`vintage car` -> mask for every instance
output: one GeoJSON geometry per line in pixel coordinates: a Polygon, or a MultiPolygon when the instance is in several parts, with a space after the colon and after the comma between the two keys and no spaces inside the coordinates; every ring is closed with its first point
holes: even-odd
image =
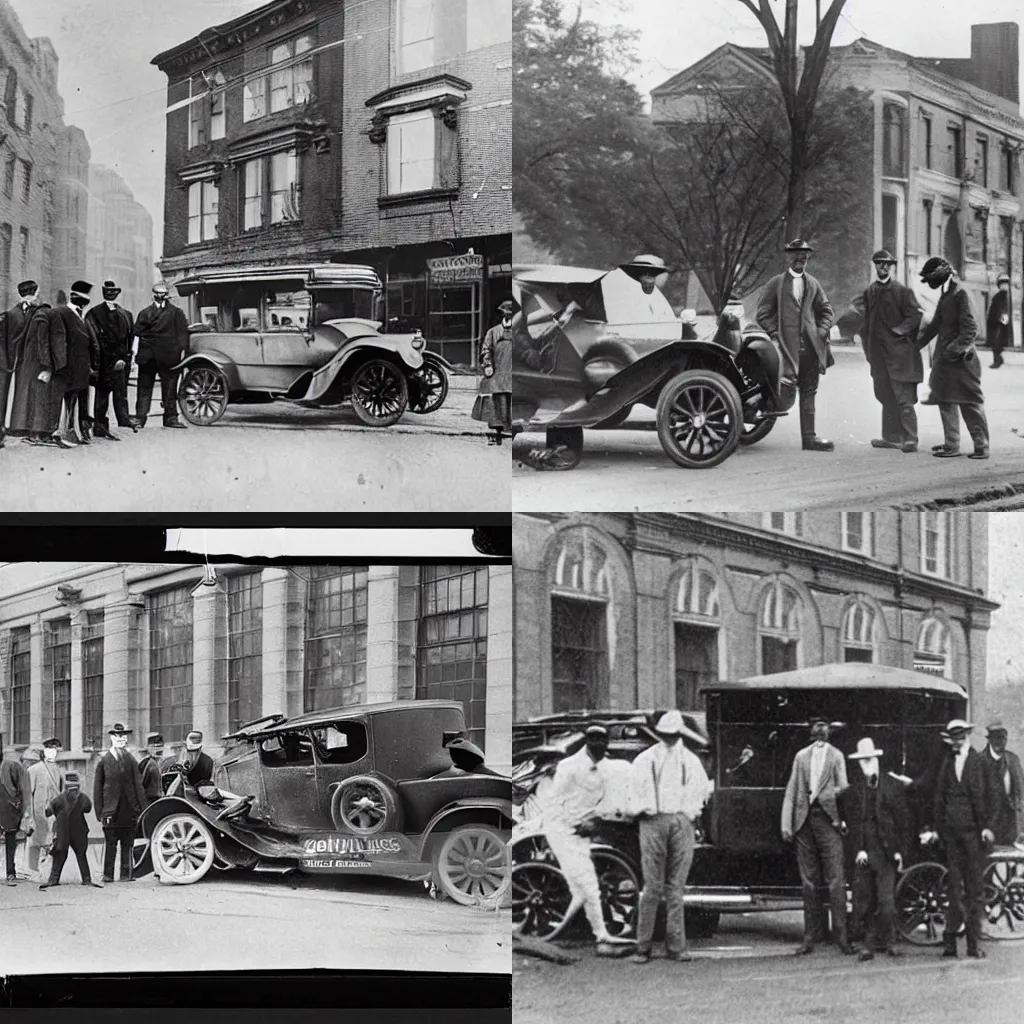
{"type": "Polygon", "coordinates": [[[408,700],[328,709],[287,719],[277,714],[251,723],[226,738],[226,752],[216,760],[212,780],[190,785],[179,767],[163,796],[148,806],[141,817],[136,845],[136,874],[152,869],[165,884],[194,884],[213,870],[241,869],[280,874],[291,872],[398,876],[428,882],[439,893],[461,904],[492,908],[506,900],[510,884],[511,781],[484,765],[481,751],[466,739],[463,706],[458,701],[408,700]]]}
{"type": "Polygon", "coordinates": [[[447,396],[450,365],[436,353],[426,351],[421,333],[382,333],[377,315],[382,285],[374,269],[365,266],[322,263],[316,264],[232,268],[194,273],[175,283],[179,294],[190,301],[199,321],[190,326],[190,351],[180,365],[178,400],[182,415],[191,423],[202,427],[219,421],[229,404],[269,402],[280,398],[311,407],[333,407],[348,402],[363,424],[386,427],[398,421],[406,410],[424,414],[439,409],[447,396]]]}
{"type": "MultiPolygon", "coordinates": [[[[814,667],[705,687],[707,741],[700,741],[701,723],[694,715],[687,720],[696,738],[683,737],[699,753],[709,748],[708,769],[715,791],[697,827],[697,845],[685,897],[689,928],[695,936],[712,934],[722,913],[801,907],[800,881],[793,847],[781,839],[780,822],[784,792],[795,752],[807,744],[809,715],[826,711],[835,721],[832,742],[849,755],[860,737],[869,736],[885,751],[881,769],[924,779],[943,750],[940,733],[947,720],[965,715],[968,694],[959,684],[921,672],[875,665],[851,663],[814,667]]],[[[599,720],[610,730],[609,756],[630,758],[656,740],[652,727],[657,712],[593,712],[550,728],[544,719],[513,725],[513,784],[518,818],[513,843],[513,926],[543,937],[557,936],[570,925],[568,889],[540,829],[528,827],[543,804],[543,782],[559,759],[579,749],[587,723],[599,720]]],[[[636,828],[626,821],[608,820],[601,825],[592,850],[610,932],[626,937],[633,935],[637,900],[642,881],[636,828]]],[[[947,905],[946,870],[934,848],[917,845],[909,854],[897,887],[898,926],[903,939],[918,944],[940,943],[947,905]]],[[[1014,846],[991,849],[985,879],[985,932],[990,937],[1024,937],[1024,849],[1014,846]]],[[[928,793],[913,789],[910,801],[914,837],[926,822],[928,793]]]]}
{"type": "Polygon", "coordinates": [[[572,469],[582,458],[584,428],[614,427],[625,421],[636,402],[656,409],[658,436],[665,453],[684,468],[712,468],[726,459],[741,445],[751,445],[763,439],[795,402],[795,383],[782,377],[778,348],[756,325],[745,322],[739,304],[727,306],[709,337],[699,337],[678,319],[660,287],[647,294],[638,280],[640,256],[634,263],[608,271],[557,266],[515,266],[512,292],[521,308],[513,323],[514,333],[512,421],[514,432],[546,432],[546,447],[523,458],[537,469],[572,469]]]}

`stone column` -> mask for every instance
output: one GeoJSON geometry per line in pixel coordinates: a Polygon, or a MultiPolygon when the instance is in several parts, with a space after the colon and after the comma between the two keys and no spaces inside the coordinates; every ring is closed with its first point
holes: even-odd
{"type": "Polygon", "coordinates": [[[288,569],[273,567],[262,570],[262,714],[288,714],[288,592],[291,575],[288,569]]]}
{"type": "Polygon", "coordinates": [[[221,750],[220,738],[226,730],[226,669],[227,655],[226,588],[221,580],[213,586],[200,584],[192,591],[193,607],[193,693],[192,728],[204,734],[204,748],[215,757],[221,750]]]}
{"type": "Polygon", "coordinates": [[[368,568],[366,671],[366,685],[363,699],[370,703],[394,700],[398,697],[398,626],[399,566],[378,565],[368,568]]]}
{"type": "Polygon", "coordinates": [[[103,734],[116,722],[122,722],[137,732],[148,730],[148,720],[144,720],[137,707],[135,692],[139,682],[137,665],[139,632],[138,623],[144,607],[143,602],[139,599],[119,602],[106,606],[104,615],[103,700],[103,734]]]}
{"type": "Polygon", "coordinates": [[[79,607],[72,612],[71,621],[71,683],[70,750],[81,751],[83,744],[84,698],[84,669],[82,655],[82,642],[83,628],[87,620],[87,612],[79,607]]]}
{"type": "Polygon", "coordinates": [[[489,568],[485,750],[488,764],[497,770],[512,772],[511,732],[513,713],[513,595],[512,565],[496,565],[489,568]]]}
{"type": "Polygon", "coordinates": [[[41,616],[37,616],[31,626],[30,643],[30,679],[34,682],[30,689],[30,720],[29,743],[38,747],[49,734],[44,732],[47,726],[45,720],[45,709],[48,703],[43,692],[46,685],[44,677],[43,623],[41,616]]]}

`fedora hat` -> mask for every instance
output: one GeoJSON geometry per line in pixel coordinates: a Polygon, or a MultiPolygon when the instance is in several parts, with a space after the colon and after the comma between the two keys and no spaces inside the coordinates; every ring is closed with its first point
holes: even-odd
{"type": "Polygon", "coordinates": [[[871,259],[873,263],[881,263],[879,262],[895,264],[897,261],[888,250],[880,249],[874,253],[871,259]]]}
{"type": "Polygon", "coordinates": [[[930,276],[934,274],[942,268],[948,266],[947,261],[941,257],[935,256],[931,256],[922,267],[920,273],[921,280],[925,280],[930,276]]]}
{"type": "Polygon", "coordinates": [[[995,732],[1001,732],[1005,733],[1008,732],[1006,725],[999,719],[994,719],[986,726],[986,735],[990,735],[995,732]]]}
{"type": "Polygon", "coordinates": [[[670,735],[683,735],[687,730],[681,712],[677,710],[670,710],[661,715],[655,726],[655,731],[661,734],[670,735]]]}
{"type": "Polygon", "coordinates": [[[884,753],[884,751],[875,747],[872,738],[863,738],[857,742],[856,752],[852,754],[848,755],[848,759],[853,759],[857,760],[875,757],[881,757],[884,753]]]}
{"type": "Polygon", "coordinates": [[[813,247],[802,238],[796,238],[787,243],[783,250],[786,252],[814,252],[813,247]]]}
{"type": "Polygon", "coordinates": [[[121,723],[115,723],[108,732],[108,735],[129,735],[133,732],[131,729],[127,728],[121,723]]]}
{"type": "Polygon", "coordinates": [[[593,723],[586,728],[585,733],[586,736],[599,735],[607,737],[609,734],[608,730],[605,726],[598,723],[593,723]]]}
{"type": "Polygon", "coordinates": [[[943,736],[951,737],[971,731],[974,727],[973,723],[970,723],[963,719],[951,719],[942,733],[943,736]]]}
{"type": "Polygon", "coordinates": [[[117,287],[114,281],[110,280],[104,280],[102,288],[103,297],[112,299],[117,297],[121,292],[121,288],[117,287]]]}
{"type": "Polygon", "coordinates": [[[497,306],[497,311],[504,314],[513,315],[517,310],[517,306],[515,302],[511,300],[505,300],[497,306]]]}
{"type": "Polygon", "coordinates": [[[628,269],[638,273],[652,273],[656,275],[668,273],[670,269],[666,264],[663,258],[650,254],[639,254],[629,262],[619,266],[624,270],[628,269]]]}

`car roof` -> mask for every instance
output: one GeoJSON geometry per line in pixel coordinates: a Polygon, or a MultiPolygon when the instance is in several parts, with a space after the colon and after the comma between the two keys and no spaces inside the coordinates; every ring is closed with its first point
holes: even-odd
{"type": "Polygon", "coordinates": [[[180,294],[184,295],[206,284],[227,283],[251,280],[275,281],[302,279],[307,285],[320,287],[339,286],[377,288],[381,287],[380,279],[373,267],[366,265],[326,263],[308,263],[281,265],[250,265],[235,267],[215,268],[188,275],[174,284],[180,294]]]}
{"type": "MultiPolygon", "coordinates": [[[[445,709],[463,712],[465,708],[461,702],[440,700],[397,700],[395,701],[349,705],[309,712],[290,719],[283,719],[265,727],[247,731],[244,726],[231,736],[242,736],[251,739],[329,723],[345,719],[416,709],[445,709]]],[[[264,719],[255,723],[258,727],[264,719]]]]}
{"type": "Polygon", "coordinates": [[[513,266],[513,274],[516,279],[526,282],[559,284],[560,283],[590,283],[605,275],[609,271],[549,264],[529,264],[513,266]]]}
{"type": "Polygon", "coordinates": [[[863,663],[842,663],[809,667],[792,671],[751,677],[735,681],[721,682],[702,687],[702,692],[708,693],[750,690],[762,690],[807,689],[857,690],[862,689],[895,690],[946,695],[967,700],[967,691],[955,682],[929,673],[882,665],[863,663]]]}

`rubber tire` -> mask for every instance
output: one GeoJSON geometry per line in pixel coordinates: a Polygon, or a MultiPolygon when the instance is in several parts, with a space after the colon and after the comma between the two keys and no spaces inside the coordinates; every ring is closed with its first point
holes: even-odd
{"type": "Polygon", "coordinates": [[[408,386],[404,373],[391,361],[384,359],[370,359],[355,370],[350,382],[349,393],[352,407],[358,418],[366,425],[377,427],[385,427],[395,424],[402,416],[408,407],[408,386]],[[384,416],[377,416],[364,406],[356,399],[354,387],[356,381],[373,370],[382,368],[396,379],[399,387],[400,407],[398,411],[384,416]]]}
{"type": "Polygon", "coordinates": [[[159,875],[161,883],[179,885],[194,884],[202,879],[212,867],[216,853],[213,835],[207,823],[197,815],[184,813],[177,813],[168,816],[160,821],[153,830],[150,846],[154,871],[159,875]],[[177,877],[167,871],[159,850],[158,837],[170,822],[181,820],[185,819],[197,826],[207,842],[208,852],[204,857],[203,864],[190,875],[182,877],[177,877]]]}
{"type": "MultiPolygon", "coordinates": [[[[517,873],[521,877],[531,871],[537,871],[548,878],[547,886],[557,889],[559,897],[565,904],[566,910],[571,902],[571,892],[562,872],[555,864],[543,861],[526,861],[513,865],[513,882],[517,873]]],[[[549,929],[540,933],[531,928],[521,934],[548,940],[555,938],[563,933],[576,915],[572,917],[563,917],[549,929]]],[[[514,895],[513,885],[513,929],[516,930],[514,895]]]]}
{"type": "Polygon", "coordinates": [[[432,853],[433,877],[436,888],[447,898],[462,905],[475,907],[481,909],[493,910],[509,897],[511,889],[512,867],[512,855],[509,846],[509,836],[493,826],[478,824],[471,824],[458,827],[444,834],[444,838],[434,843],[432,853]],[[469,831],[486,832],[505,850],[505,876],[503,881],[493,893],[484,897],[466,894],[448,883],[439,866],[446,852],[457,840],[459,836],[469,831]]]}
{"type": "Polygon", "coordinates": [[[708,469],[719,465],[734,453],[739,444],[743,421],[741,401],[735,386],[726,378],[719,374],[703,370],[689,370],[679,374],[667,382],[660,392],[656,410],[658,435],[665,452],[677,465],[692,469],[708,469]],[[669,411],[674,401],[683,390],[698,386],[711,389],[724,401],[731,419],[730,433],[722,447],[709,458],[698,460],[687,455],[678,447],[669,432],[669,411]]]}
{"type": "Polygon", "coordinates": [[[363,837],[375,836],[385,832],[401,832],[402,817],[397,794],[388,782],[376,776],[363,774],[350,777],[337,786],[332,795],[331,802],[331,817],[335,828],[339,831],[363,837]],[[344,824],[341,813],[341,801],[345,791],[349,786],[371,784],[376,787],[381,795],[385,810],[384,817],[378,825],[366,829],[344,824]]]}
{"type": "Polygon", "coordinates": [[[222,418],[230,401],[230,392],[226,376],[220,369],[211,364],[198,364],[186,368],[179,383],[177,395],[177,401],[180,413],[187,422],[195,426],[208,426],[214,424],[222,418]],[[218,380],[218,384],[223,391],[224,399],[219,411],[211,418],[198,418],[187,410],[183,394],[190,379],[200,373],[212,373],[218,380]]]}
{"type": "Polygon", "coordinates": [[[433,398],[426,406],[409,403],[409,411],[416,414],[425,415],[436,411],[442,407],[447,398],[449,391],[449,383],[447,371],[442,366],[425,360],[423,365],[414,376],[420,377],[428,368],[441,377],[441,387],[438,397],[433,398]]]}
{"type": "MultiPolygon", "coordinates": [[[[933,861],[923,861],[907,869],[900,877],[894,892],[894,901],[896,908],[895,926],[898,937],[915,945],[936,946],[942,943],[942,937],[945,926],[945,915],[937,915],[935,937],[930,939],[913,938],[905,932],[902,926],[901,902],[905,899],[907,891],[916,878],[927,871],[938,877],[940,886],[948,884],[948,871],[944,865],[933,861]]],[[[915,928],[914,935],[918,934],[915,928]]]]}
{"type": "Polygon", "coordinates": [[[753,429],[747,430],[745,425],[739,440],[739,444],[744,447],[749,447],[760,442],[771,432],[777,422],[777,417],[773,417],[760,421],[753,429]]]}
{"type": "Polygon", "coordinates": [[[606,419],[594,425],[592,429],[613,429],[620,426],[628,420],[633,408],[633,403],[627,405],[606,419]]]}

